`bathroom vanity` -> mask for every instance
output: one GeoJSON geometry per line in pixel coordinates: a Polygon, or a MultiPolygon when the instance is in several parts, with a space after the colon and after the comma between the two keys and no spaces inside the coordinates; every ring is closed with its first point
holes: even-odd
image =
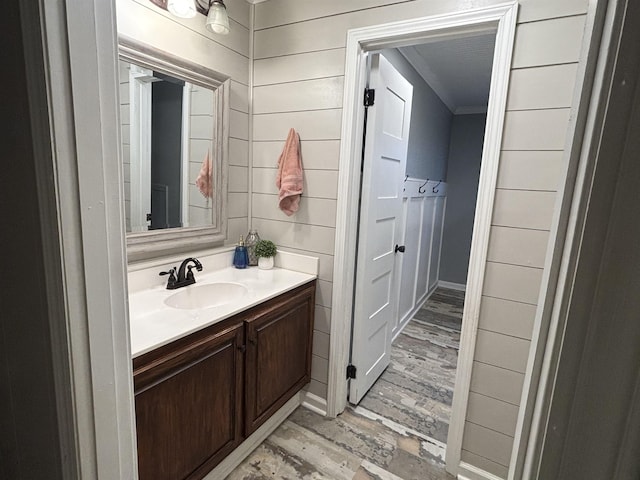
{"type": "MultiPolygon", "coordinates": [[[[232,248],[212,248],[226,241],[230,145],[229,136],[243,122],[231,122],[232,78],[218,73],[218,64],[203,66],[136,39],[140,32],[137,26],[129,33],[134,36],[119,35],[119,79],[124,183],[127,244],[130,333],[133,368],[139,472],[141,480],[222,479],[301,403],[300,389],[310,381],[315,286],[319,259],[278,251],[275,270],[232,269],[232,248]],[[212,188],[191,189],[196,166],[197,178],[212,188]],[[188,249],[189,255],[168,257],[188,249]]],[[[244,138],[241,130],[234,135],[244,138]]]]}
{"type": "Polygon", "coordinates": [[[170,480],[203,478],[290,400],[310,380],[315,294],[315,275],[281,269],[266,272],[256,269],[238,270],[225,268],[201,276],[196,284],[180,290],[192,289],[225,284],[243,286],[246,293],[223,304],[202,308],[181,308],[169,307],[179,291],[168,291],[160,285],[130,295],[132,345],[139,471],[139,479],[170,480]]]}

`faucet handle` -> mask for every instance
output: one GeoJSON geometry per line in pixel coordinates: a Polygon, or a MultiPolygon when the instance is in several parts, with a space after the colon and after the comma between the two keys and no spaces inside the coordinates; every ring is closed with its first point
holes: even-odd
{"type": "Polygon", "coordinates": [[[176,269],[174,268],[176,267],[172,268],[168,271],[160,272],[159,274],[160,276],[169,275],[168,281],[167,284],[167,288],[169,289],[175,286],[177,280],[175,275],[176,269]]]}
{"type": "Polygon", "coordinates": [[[194,273],[193,275],[192,269],[195,268],[199,271],[201,271],[202,267],[201,266],[199,270],[196,266],[190,265],[186,268],[188,269],[187,275],[187,279],[193,279],[194,277],[194,273]]]}

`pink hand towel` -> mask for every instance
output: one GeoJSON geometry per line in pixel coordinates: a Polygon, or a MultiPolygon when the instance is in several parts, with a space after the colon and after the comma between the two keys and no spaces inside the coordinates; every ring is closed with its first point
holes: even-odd
{"type": "Polygon", "coordinates": [[[303,175],[300,151],[300,141],[299,136],[293,128],[291,128],[288,135],[284,148],[279,158],[277,179],[276,180],[276,185],[279,190],[279,207],[286,215],[291,216],[297,211],[299,207],[300,197],[303,191],[303,175]]]}
{"type": "Polygon", "coordinates": [[[201,169],[195,182],[197,187],[205,198],[212,198],[213,194],[212,175],[212,166],[210,158],[210,154],[208,150],[203,161],[201,169]]]}

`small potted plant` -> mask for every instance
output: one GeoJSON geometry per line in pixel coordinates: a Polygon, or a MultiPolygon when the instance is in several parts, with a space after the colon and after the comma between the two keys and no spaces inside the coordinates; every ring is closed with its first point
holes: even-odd
{"type": "Polygon", "coordinates": [[[274,262],[274,257],[277,251],[276,245],[270,240],[259,240],[256,244],[254,250],[255,254],[258,258],[258,265],[260,269],[269,269],[273,268],[274,262]]]}

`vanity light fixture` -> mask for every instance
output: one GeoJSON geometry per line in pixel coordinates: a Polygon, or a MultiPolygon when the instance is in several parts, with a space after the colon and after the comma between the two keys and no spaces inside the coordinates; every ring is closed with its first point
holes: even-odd
{"type": "Polygon", "coordinates": [[[225,5],[223,0],[212,0],[210,3],[206,23],[206,28],[212,32],[218,34],[226,35],[230,32],[229,21],[225,5]]]}
{"type": "Polygon", "coordinates": [[[149,0],[154,4],[180,18],[194,18],[198,12],[206,16],[206,28],[210,31],[217,34],[226,35],[230,32],[229,21],[226,7],[223,0],[149,0]]]}
{"type": "Polygon", "coordinates": [[[174,15],[181,18],[192,18],[196,16],[197,12],[196,7],[195,0],[168,0],[167,6],[167,10],[174,15]]]}

